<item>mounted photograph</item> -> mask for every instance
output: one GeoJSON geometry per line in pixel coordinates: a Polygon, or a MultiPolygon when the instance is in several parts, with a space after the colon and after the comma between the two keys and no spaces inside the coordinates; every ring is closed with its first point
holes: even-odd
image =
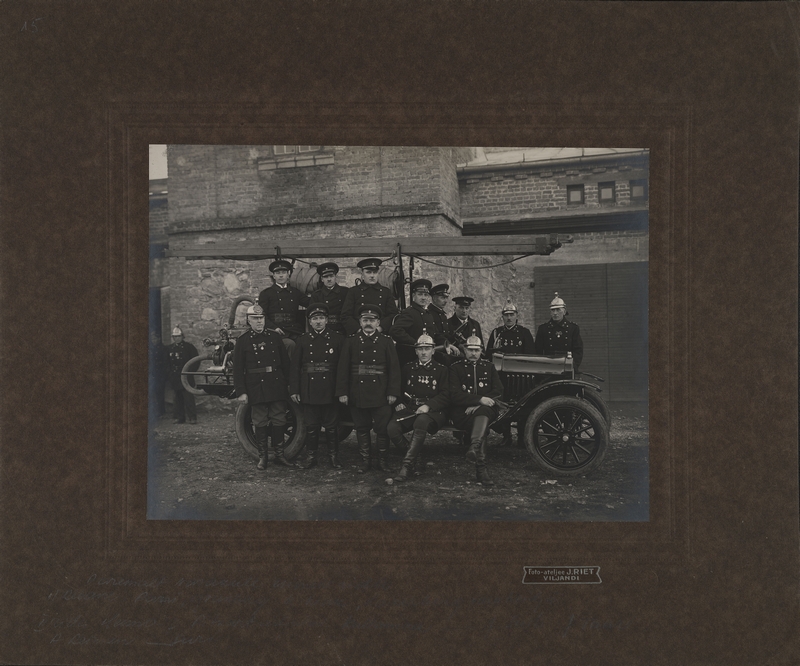
{"type": "Polygon", "coordinates": [[[230,145],[150,145],[149,425],[147,518],[151,520],[246,520],[649,521],[648,278],[649,254],[649,148],[230,145]]]}

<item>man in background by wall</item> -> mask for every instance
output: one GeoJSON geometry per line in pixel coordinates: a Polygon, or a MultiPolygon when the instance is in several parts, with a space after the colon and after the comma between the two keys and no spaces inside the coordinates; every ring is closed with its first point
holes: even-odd
{"type": "Polygon", "coordinates": [[[174,393],[173,412],[175,423],[185,423],[187,419],[190,424],[196,423],[196,407],[194,395],[184,388],[181,379],[181,373],[184,366],[188,361],[198,356],[197,350],[192,344],[185,341],[182,331],[179,327],[175,327],[172,332],[172,343],[167,349],[169,360],[169,380],[174,393]]]}

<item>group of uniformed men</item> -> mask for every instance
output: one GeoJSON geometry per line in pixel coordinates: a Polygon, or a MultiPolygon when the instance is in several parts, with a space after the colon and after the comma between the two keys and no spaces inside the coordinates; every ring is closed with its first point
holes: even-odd
{"type": "Polygon", "coordinates": [[[306,469],[317,465],[320,434],[324,427],[330,467],[341,468],[338,456],[339,403],[349,407],[361,457],[360,474],[373,469],[391,473],[387,461],[390,442],[406,453],[394,480],[400,482],[422,472],[421,451],[425,438],[451,422],[467,434],[469,445],[466,458],[475,464],[477,480],[485,486],[494,485],[486,469],[486,440],[489,426],[498,416],[504,387],[491,359],[492,352],[553,354],[571,351],[577,371],[583,352],[578,326],[564,319],[567,307],[557,294],[551,305],[551,320],[539,327],[535,343],[530,331],[517,324],[517,309],[509,300],[502,311],[503,325],[492,331],[485,350],[480,324],[469,316],[472,297],[454,297],[455,314],[448,318],[443,309],[449,300],[449,286],[419,279],[410,284],[412,304],[400,313],[389,289],[378,282],[380,258],[360,260],[361,282],[349,289],[335,283],[339,267],[331,262],[317,267],[324,287],[307,296],[288,284],[293,265],[282,258],[269,264],[275,283],[261,292],[256,303],[247,310],[249,329],[236,340],[233,365],[235,391],[239,402],[249,403],[259,456],[258,469],[267,468],[270,437],[278,465],[293,466],[284,455],[288,399],[301,406],[306,426],[306,469]],[[309,332],[305,332],[300,306],[305,306],[309,332]],[[374,430],[375,447],[370,439],[374,430]]]}

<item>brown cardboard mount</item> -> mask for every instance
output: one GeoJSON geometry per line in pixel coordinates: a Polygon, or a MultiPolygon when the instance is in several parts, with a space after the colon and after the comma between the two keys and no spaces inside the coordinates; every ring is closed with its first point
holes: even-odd
{"type": "Polygon", "coordinates": [[[0,662],[20,664],[439,664],[530,663],[605,664],[798,664],[797,248],[798,116],[798,8],[791,3],[275,2],[121,2],[2,2],[2,268],[4,375],[2,401],[0,662]],[[146,409],[148,258],[147,145],[153,143],[312,144],[374,145],[643,146],[651,148],[650,217],[650,521],[643,523],[343,523],[146,521],[146,409]],[[599,567],[601,583],[591,585],[525,585],[523,567],[599,567]]]}

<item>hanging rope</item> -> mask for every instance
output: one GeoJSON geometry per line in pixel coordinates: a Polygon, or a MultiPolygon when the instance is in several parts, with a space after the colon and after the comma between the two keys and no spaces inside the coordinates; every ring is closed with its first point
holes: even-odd
{"type": "Polygon", "coordinates": [[[413,257],[421,261],[441,267],[463,270],[481,270],[503,266],[527,257],[534,256],[534,252],[529,254],[526,254],[501,263],[488,266],[458,266],[448,265],[425,259],[419,256],[406,254],[406,256],[413,257]]]}

